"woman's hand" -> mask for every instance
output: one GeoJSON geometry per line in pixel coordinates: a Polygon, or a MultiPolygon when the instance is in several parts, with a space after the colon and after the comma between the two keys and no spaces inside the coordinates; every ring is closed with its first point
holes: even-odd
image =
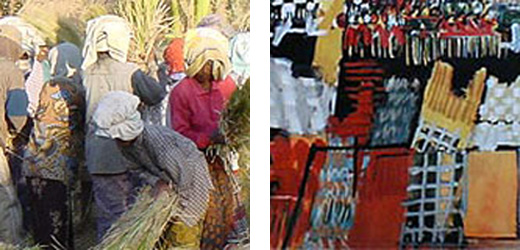
{"type": "Polygon", "coordinates": [[[40,46],[39,52],[37,56],[36,57],[37,61],[41,62],[47,59],[48,57],[49,48],[46,46],[40,46]]]}
{"type": "Polygon", "coordinates": [[[171,187],[169,185],[166,181],[160,179],[160,180],[157,181],[155,187],[154,186],[153,196],[156,198],[158,198],[160,194],[164,192],[168,192],[172,191],[171,187]]]}
{"type": "Polygon", "coordinates": [[[211,144],[225,144],[225,138],[223,134],[218,130],[215,130],[212,134],[210,138],[211,144]]]}

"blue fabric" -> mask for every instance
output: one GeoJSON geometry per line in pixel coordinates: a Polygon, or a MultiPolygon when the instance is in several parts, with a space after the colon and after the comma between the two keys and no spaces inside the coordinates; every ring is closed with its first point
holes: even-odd
{"type": "Polygon", "coordinates": [[[27,116],[28,98],[26,92],[22,89],[14,89],[16,90],[9,91],[7,94],[7,100],[6,107],[7,115],[10,116],[27,116]]]}

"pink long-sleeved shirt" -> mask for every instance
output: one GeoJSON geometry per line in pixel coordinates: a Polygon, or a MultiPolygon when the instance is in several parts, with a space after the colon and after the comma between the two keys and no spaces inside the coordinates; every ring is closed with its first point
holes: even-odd
{"type": "Polygon", "coordinates": [[[229,99],[236,88],[236,86],[232,78],[228,77],[223,81],[213,82],[211,90],[204,90],[201,86],[194,78],[185,78],[173,89],[169,100],[171,109],[171,123],[174,130],[194,141],[199,148],[205,148],[209,146],[212,133],[217,130],[221,112],[225,108],[225,104],[229,99]]]}

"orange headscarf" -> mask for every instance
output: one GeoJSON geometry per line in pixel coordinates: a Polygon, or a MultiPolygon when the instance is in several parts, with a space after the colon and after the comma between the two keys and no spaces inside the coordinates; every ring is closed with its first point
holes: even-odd
{"type": "Polygon", "coordinates": [[[167,64],[169,68],[169,73],[171,74],[175,73],[184,72],[185,71],[184,60],[183,49],[184,51],[184,39],[180,38],[176,38],[174,39],[173,39],[164,52],[164,53],[163,57],[167,64]]]}

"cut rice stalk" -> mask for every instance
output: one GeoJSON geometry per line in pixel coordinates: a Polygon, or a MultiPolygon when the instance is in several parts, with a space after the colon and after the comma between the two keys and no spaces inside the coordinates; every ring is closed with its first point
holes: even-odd
{"type": "Polygon", "coordinates": [[[164,235],[166,227],[173,217],[179,216],[180,211],[177,205],[178,200],[176,195],[171,192],[163,192],[155,199],[150,193],[150,188],[144,188],[141,192],[132,208],[121,216],[121,217],[111,228],[100,244],[93,249],[153,249],[157,248],[161,249],[160,240],[164,235]]]}

